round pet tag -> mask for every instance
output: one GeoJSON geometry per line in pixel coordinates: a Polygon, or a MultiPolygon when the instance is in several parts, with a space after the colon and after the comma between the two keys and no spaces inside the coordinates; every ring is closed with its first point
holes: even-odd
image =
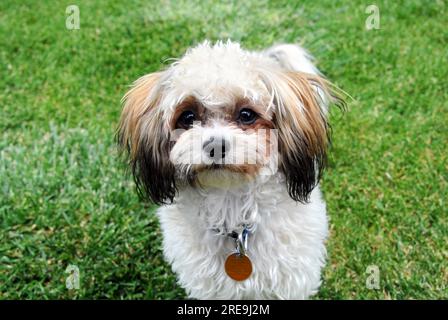
{"type": "Polygon", "coordinates": [[[252,272],[252,264],[250,260],[246,255],[242,255],[238,253],[234,253],[229,256],[226,260],[225,265],[225,270],[228,276],[233,279],[237,281],[242,281],[248,279],[252,272]]]}

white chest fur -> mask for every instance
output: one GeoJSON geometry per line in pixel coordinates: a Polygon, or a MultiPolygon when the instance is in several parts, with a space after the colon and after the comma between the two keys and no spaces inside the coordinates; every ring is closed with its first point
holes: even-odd
{"type": "Polygon", "coordinates": [[[163,243],[165,257],[172,265],[173,271],[177,274],[180,284],[191,298],[206,299],[305,299],[316,292],[320,284],[320,275],[326,256],[325,244],[328,228],[325,205],[318,187],[312,192],[309,203],[303,204],[297,203],[290,199],[281,176],[273,176],[265,181],[257,181],[235,189],[211,189],[206,192],[190,188],[181,191],[174,204],[159,208],[157,212],[159,216],[164,237],[163,243]],[[235,281],[228,277],[224,270],[225,258],[235,250],[234,243],[231,238],[218,234],[212,229],[226,227],[229,231],[242,224],[255,225],[255,230],[249,237],[248,254],[253,264],[253,272],[249,279],[239,282],[235,281]]]}

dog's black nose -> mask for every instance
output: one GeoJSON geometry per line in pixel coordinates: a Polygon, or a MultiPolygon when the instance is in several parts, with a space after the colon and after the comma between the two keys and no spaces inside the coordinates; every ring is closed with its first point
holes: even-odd
{"type": "Polygon", "coordinates": [[[203,149],[206,155],[211,159],[216,162],[221,160],[225,158],[226,152],[229,148],[228,143],[225,138],[220,138],[210,137],[208,140],[203,143],[203,149]]]}

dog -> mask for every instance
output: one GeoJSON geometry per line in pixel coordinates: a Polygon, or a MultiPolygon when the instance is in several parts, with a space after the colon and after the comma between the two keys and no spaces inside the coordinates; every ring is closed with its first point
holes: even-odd
{"type": "Polygon", "coordinates": [[[316,293],[321,283],[321,272],[326,260],[326,239],[328,235],[328,221],[325,204],[319,186],[330,141],[329,106],[344,104],[337,88],[324,78],[313,63],[312,57],[300,46],[289,44],[276,45],[264,51],[249,51],[230,41],[213,43],[206,41],[188,50],[183,57],[175,61],[164,70],[141,76],[123,98],[123,109],[117,134],[118,142],[125,154],[139,193],[142,197],[160,206],[157,211],[163,233],[163,247],[164,255],[190,298],[201,299],[306,299],[316,293]]]}

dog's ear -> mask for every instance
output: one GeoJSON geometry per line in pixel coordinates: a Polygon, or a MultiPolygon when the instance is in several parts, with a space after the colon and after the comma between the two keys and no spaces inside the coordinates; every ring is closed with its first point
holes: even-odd
{"type": "Polygon", "coordinates": [[[329,127],[327,120],[328,106],[331,102],[339,99],[336,93],[332,92],[329,83],[319,76],[293,71],[284,71],[270,79],[268,87],[272,91],[274,108],[274,120],[278,133],[278,140],[280,159],[280,169],[285,175],[289,196],[296,201],[307,202],[311,192],[318,183],[326,163],[327,148],[330,140],[329,127]]]}
{"type": "Polygon", "coordinates": [[[174,173],[174,167],[169,160],[169,154],[170,132],[164,124],[159,106],[161,98],[159,82],[162,73],[153,73],[142,77],[136,81],[123,98],[123,109],[117,134],[118,144],[127,156],[132,173],[140,196],[149,198],[153,203],[160,204],[172,202],[176,192],[174,173]]]}

